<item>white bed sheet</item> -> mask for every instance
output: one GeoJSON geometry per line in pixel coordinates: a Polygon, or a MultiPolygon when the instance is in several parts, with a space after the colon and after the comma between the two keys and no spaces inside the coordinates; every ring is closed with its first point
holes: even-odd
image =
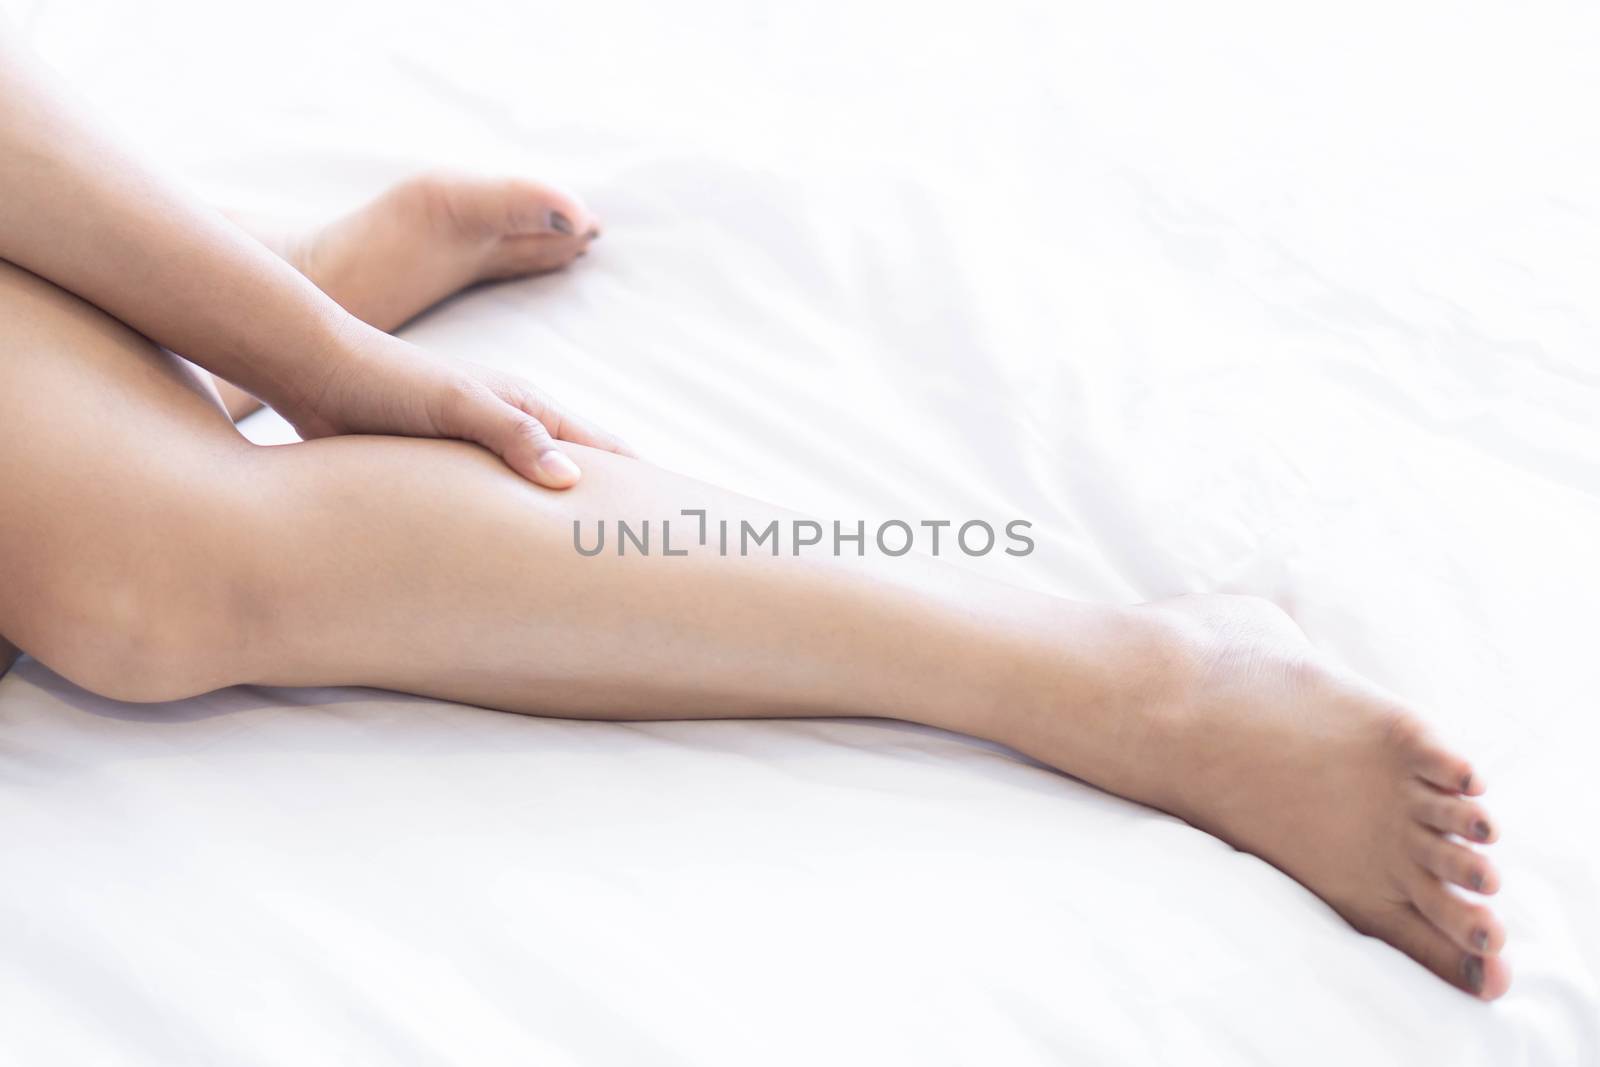
{"type": "Polygon", "coordinates": [[[316,219],[423,165],[520,170],[581,189],[607,222],[605,239],[574,272],[471,292],[413,327],[418,342],[527,372],[674,468],[833,517],[1028,517],[1040,551],[984,564],[1002,579],[1117,601],[1201,589],[1252,590],[1283,602],[1324,648],[1425,706],[1489,775],[1516,987],[1500,1004],[1478,1005],[1343,923],[1283,875],[1183,825],[965,739],[913,727],[851,721],[614,725],[543,721],[366,691],[230,691],[166,706],[125,707],[86,694],[25,659],[0,685],[0,1060],[9,1063],[1017,1064],[1110,1062],[1600,1064],[1600,949],[1594,605],[1600,601],[1599,149],[1596,10],[1552,2],[1509,7],[994,2],[982,5],[733,2],[120,4],[105,0],[8,0],[25,34],[132,137],[221,204],[316,219]]]}

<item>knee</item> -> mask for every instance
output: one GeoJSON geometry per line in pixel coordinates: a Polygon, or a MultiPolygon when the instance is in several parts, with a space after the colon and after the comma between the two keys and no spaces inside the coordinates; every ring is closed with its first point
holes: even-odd
{"type": "Polygon", "coordinates": [[[226,591],[227,582],[186,575],[175,579],[158,566],[143,574],[125,574],[105,582],[84,581],[80,571],[69,588],[58,590],[39,625],[32,626],[24,647],[37,659],[74,684],[106,698],[134,703],[153,703],[183,699],[244,681],[245,620],[226,591]]]}

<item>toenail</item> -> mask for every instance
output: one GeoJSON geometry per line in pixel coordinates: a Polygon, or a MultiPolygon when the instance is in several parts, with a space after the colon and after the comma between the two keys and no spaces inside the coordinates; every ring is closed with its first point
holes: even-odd
{"type": "Polygon", "coordinates": [[[1473,776],[1469,773],[1464,775],[1461,781],[1460,792],[1469,792],[1471,787],[1473,776]]]}
{"type": "Polygon", "coordinates": [[[552,210],[549,214],[549,226],[558,233],[569,236],[574,234],[575,230],[570,219],[561,212],[552,210]]]}
{"type": "Polygon", "coordinates": [[[1473,825],[1472,829],[1474,837],[1480,841],[1487,841],[1490,836],[1490,828],[1488,822],[1481,820],[1477,820],[1473,825]]]}
{"type": "Polygon", "coordinates": [[[1469,879],[1470,886],[1473,890],[1481,892],[1485,884],[1485,879],[1482,871],[1473,871],[1469,879]]]}
{"type": "Polygon", "coordinates": [[[1481,958],[1474,956],[1469,956],[1464,961],[1462,967],[1462,973],[1465,985],[1473,993],[1481,992],[1483,985],[1483,964],[1481,958]]]}
{"type": "Polygon", "coordinates": [[[1488,946],[1489,936],[1488,931],[1482,928],[1477,928],[1473,933],[1471,939],[1473,946],[1481,952],[1486,950],[1488,946]]]}

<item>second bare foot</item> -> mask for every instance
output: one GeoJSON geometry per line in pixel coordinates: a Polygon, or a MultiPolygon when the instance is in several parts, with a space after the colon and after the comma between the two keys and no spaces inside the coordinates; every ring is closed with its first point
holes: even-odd
{"type": "MultiPolygon", "coordinates": [[[[401,182],[352,212],[325,225],[301,232],[241,217],[234,219],[360,320],[388,332],[459,291],[475,283],[559,270],[584,254],[600,232],[598,220],[580,201],[554,188],[524,179],[490,179],[444,174],[424,174],[401,182]]],[[[235,421],[258,408],[260,402],[232,384],[216,379],[220,398],[235,421]]]]}
{"type": "Polygon", "coordinates": [[[387,332],[471,284],[557,270],[584,254],[599,232],[599,223],[580,201],[551,187],[522,179],[493,179],[431,174],[405,180],[350,214],[297,237],[268,241],[279,253],[353,315],[387,332]]]}

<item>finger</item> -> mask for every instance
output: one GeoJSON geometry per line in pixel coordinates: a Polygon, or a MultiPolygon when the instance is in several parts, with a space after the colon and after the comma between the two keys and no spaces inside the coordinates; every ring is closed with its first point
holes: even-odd
{"type": "Polygon", "coordinates": [[[637,453],[620,437],[580,417],[569,414],[556,405],[533,393],[521,392],[516,401],[518,407],[544,424],[553,436],[561,440],[580,444],[632,458],[638,458],[637,453]]]}
{"type": "Polygon", "coordinates": [[[566,489],[578,483],[581,473],[572,459],[560,450],[547,428],[539,419],[485,391],[481,410],[475,413],[461,435],[490,449],[515,471],[537,484],[554,489],[566,489]]]}

